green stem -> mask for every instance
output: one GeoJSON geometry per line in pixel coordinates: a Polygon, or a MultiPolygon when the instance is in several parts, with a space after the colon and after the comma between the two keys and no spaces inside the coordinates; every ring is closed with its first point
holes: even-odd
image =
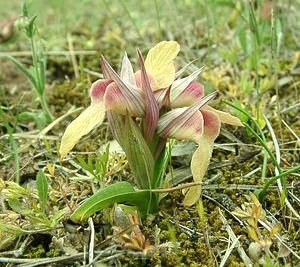
{"type": "Polygon", "coordinates": [[[46,116],[47,121],[49,122],[47,123],[51,123],[54,119],[51,113],[45,98],[45,97],[44,93],[43,95],[40,95],[40,99],[42,108],[46,116]]]}
{"type": "Polygon", "coordinates": [[[157,20],[157,24],[158,28],[157,33],[158,40],[160,40],[162,35],[162,31],[161,27],[160,18],[159,8],[158,5],[157,0],[154,0],[154,3],[156,12],[157,20]]]}
{"type": "Polygon", "coordinates": [[[30,39],[32,54],[33,65],[36,73],[37,85],[38,88],[36,88],[37,92],[39,96],[42,108],[46,116],[47,121],[48,123],[52,122],[54,118],[53,117],[47,104],[45,97],[45,85],[41,83],[40,71],[39,71],[37,55],[35,45],[34,39],[32,36],[30,39]]]}
{"type": "Polygon", "coordinates": [[[271,151],[268,147],[264,140],[250,127],[251,126],[246,123],[243,123],[246,128],[252,133],[264,148],[265,150],[268,154],[272,160],[274,164],[277,168],[279,172],[279,173],[283,173],[282,172],[281,166],[278,163],[275,157],[271,151]]]}
{"type": "Polygon", "coordinates": [[[299,165],[294,168],[287,171],[283,172],[277,176],[271,177],[261,190],[259,191],[258,196],[260,201],[262,201],[264,198],[269,188],[277,179],[281,179],[286,177],[288,175],[296,172],[300,170],[300,165],[299,165]]]}
{"type": "Polygon", "coordinates": [[[32,36],[30,39],[32,54],[33,65],[36,73],[36,78],[38,82],[37,86],[39,87],[37,88],[36,88],[39,93],[40,94],[44,94],[44,91],[42,86],[41,85],[40,76],[38,68],[37,57],[35,46],[34,39],[32,36]]]}

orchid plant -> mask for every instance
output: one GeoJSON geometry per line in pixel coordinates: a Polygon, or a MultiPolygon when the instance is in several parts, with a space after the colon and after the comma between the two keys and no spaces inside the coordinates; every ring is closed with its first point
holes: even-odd
{"type": "Polygon", "coordinates": [[[88,134],[91,130],[104,121],[105,113],[107,113],[109,125],[113,135],[123,149],[126,155],[138,189],[128,182],[118,182],[100,190],[76,209],[70,218],[74,221],[80,221],[86,219],[96,212],[114,203],[124,203],[135,205],[142,215],[157,212],[159,203],[159,194],[151,190],[161,188],[168,160],[167,138],[182,140],[193,140],[199,145],[192,158],[191,166],[194,182],[200,185],[189,188],[185,196],[183,204],[189,206],[195,204],[201,195],[201,188],[200,184],[209,164],[215,139],[219,135],[221,123],[226,123],[239,126],[243,125],[239,119],[227,113],[212,108],[207,104],[217,96],[215,92],[205,96],[203,86],[195,81],[202,69],[197,70],[185,78],[179,78],[189,65],[176,72],[174,61],[181,47],[174,41],[161,41],[148,52],[145,62],[140,51],[137,51],[140,69],[135,73],[126,53],[123,58],[120,75],[116,73],[103,56],[101,58],[101,66],[105,79],[98,80],[92,84],[90,92],[91,105],[68,126],[62,138],[60,150],[61,157],[65,157],[83,135],[88,134]]]}

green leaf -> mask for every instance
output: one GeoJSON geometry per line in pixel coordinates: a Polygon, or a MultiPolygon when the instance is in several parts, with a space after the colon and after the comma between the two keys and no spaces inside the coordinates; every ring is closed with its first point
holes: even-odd
{"type": "Polygon", "coordinates": [[[124,116],[119,115],[114,112],[108,112],[108,117],[112,132],[115,138],[119,143],[126,155],[131,169],[135,178],[137,184],[139,188],[147,189],[151,188],[151,184],[156,183],[152,179],[154,178],[153,174],[154,168],[154,159],[148,146],[142,135],[140,130],[138,127],[128,114],[126,118],[124,123],[124,116]]]}
{"type": "Polygon", "coordinates": [[[30,80],[32,84],[38,92],[38,86],[36,82],[35,78],[29,70],[18,60],[13,57],[9,56],[6,57],[10,60],[10,61],[16,65],[19,70],[20,71],[30,80]]]}
{"type": "Polygon", "coordinates": [[[79,206],[70,217],[72,221],[77,222],[81,222],[87,220],[91,216],[97,212],[101,210],[110,206],[115,203],[123,203],[137,206],[142,216],[146,216],[148,209],[149,200],[150,192],[146,191],[135,192],[131,184],[127,182],[119,182],[109,186],[105,188],[100,189],[97,193],[88,199],[79,206]]]}
{"type": "Polygon", "coordinates": [[[11,209],[16,212],[19,213],[21,213],[23,209],[23,207],[19,199],[15,198],[9,198],[8,201],[8,203],[11,209]]]}
{"type": "Polygon", "coordinates": [[[249,26],[251,31],[255,36],[257,43],[260,44],[260,36],[259,34],[257,20],[255,14],[254,8],[252,3],[250,1],[249,4],[249,26]]]}
{"type": "Polygon", "coordinates": [[[37,17],[37,15],[33,16],[31,19],[30,17],[29,23],[26,29],[26,35],[30,38],[32,38],[34,33],[34,23],[37,17]]]}
{"type": "Polygon", "coordinates": [[[47,120],[45,116],[45,113],[41,113],[27,112],[23,112],[19,114],[18,113],[17,119],[22,122],[35,121],[38,129],[44,129],[47,124],[47,120]]]}
{"type": "Polygon", "coordinates": [[[43,172],[43,171],[40,170],[38,173],[36,180],[36,184],[38,192],[39,201],[42,211],[45,212],[45,208],[47,200],[48,188],[48,183],[47,178],[43,172]]]}
{"type": "Polygon", "coordinates": [[[25,233],[27,231],[24,231],[21,227],[11,224],[4,223],[0,223],[0,231],[7,232],[5,233],[13,234],[17,236],[17,235],[21,235],[25,233]]]}
{"type": "Polygon", "coordinates": [[[125,124],[125,129],[122,129],[122,132],[127,139],[125,143],[123,148],[127,157],[129,164],[138,184],[139,188],[146,189],[150,189],[154,182],[152,180],[154,168],[154,159],[148,146],[140,130],[131,117],[127,113],[125,124]]]}
{"type": "Polygon", "coordinates": [[[241,47],[243,49],[244,55],[246,55],[247,57],[248,53],[248,44],[247,37],[246,33],[244,29],[243,29],[239,31],[238,35],[241,47]]]}
{"type": "Polygon", "coordinates": [[[27,1],[25,0],[23,6],[23,15],[24,17],[28,17],[29,15],[27,3],[27,1]]]}

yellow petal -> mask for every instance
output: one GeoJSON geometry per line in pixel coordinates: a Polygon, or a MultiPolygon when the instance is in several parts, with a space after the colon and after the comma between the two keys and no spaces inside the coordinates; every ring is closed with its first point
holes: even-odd
{"type": "Polygon", "coordinates": [[[222,124],[223,123],[224,123],[236,126],[243,126],[243,125],[239,118],[236,117],[226,112],[223,112],[219,110],[217,110],[209,106],[205,106],[204,109],[211,111],[212,111],[217,114],[222,124]]]}
{"type": "Polygon", "coordinates": [[[155,80],[155,86],[154,90],[159,90],[157,89],[165,88],[172,84],[175,79],[175,67],[173,61],[179,52],[180,48],[179,44],[175,41],[162,41],[155,46],[149,50],[145,63],[145,68],[155,80]]]}
{"type": "Polygon", "coordinates": [[[62,139],[60,148],[60,152],[61,158],[65,157],[72,148],[74,147],[81,137],[87,134],[97,125],[103,122],[105,115],[105,109],[104,104],[102,101],[101,103],[93,104],[84,111],[67,127],[62,139]]]}
{"type": "MultiPolygon", "coordinates": [[[[195,152],[194,152],[191,163],[191,169],[194,181],[195,182],[201,182],[203,177],[207,171],[212,153],[213,147],[213,141],[208,138],[202,137],[199,142],[199,146],[195,152]]],[[[193,186],[195,187],[191,187],[185,196],[183,203],[186,206],[191,206],[197,202],[199,200],[201,192],[201,186],[193,186]]]]}

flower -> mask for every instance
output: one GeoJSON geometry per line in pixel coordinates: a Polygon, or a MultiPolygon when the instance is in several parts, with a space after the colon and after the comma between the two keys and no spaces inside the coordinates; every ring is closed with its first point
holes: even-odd
{"type": "MultiPolygon", "coordinates": [[[[156,148],[150,150],[155,152],[160,151],[160,145],[164,146],[166,138],[185,139],[192,140],[200,145],[193,156],[192,163],[192,173],[196,182],[200,182],[207,169],[211,156],[213,143],[219,134],[221,123],[226,123],[241,126],[240,120],[228,113],[219,111],[207,105],[216,96],[216,92],[204,97],[204,87],[195,81],[203,69],[197,70],[185,78],[176,79],[183,73],[186,67],[176,73],[174,64],[174,60],[179,52],[180,46],[176,41],[163,41],[155,46],[148,52],[145,63],[139,49],[138,53],[140,68],[135,74],[126,53],[123,58],[120,76],[116,73],[103,56],[100,62],[105,79],[101,79],[93,83],[90,91],[91,105],[68,126],[62,138],[60,153],[63,158],[71,150],[81,137],[87,134],[97,125],[103,122],[106,111],[141,119],[143,127],[140,128],[144,138],[149,146],[153,145],[153,140],[158,138],[162,141],[156,143],[156,148]]],[[[200,196],[200,187],[193,187],[188,192],[184,202],[187,206],[194,204],[200,196]]]]}

